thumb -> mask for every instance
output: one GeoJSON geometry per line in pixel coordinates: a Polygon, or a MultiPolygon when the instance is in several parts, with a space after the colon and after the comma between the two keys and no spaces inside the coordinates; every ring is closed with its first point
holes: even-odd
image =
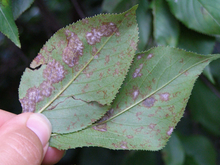
{"type": "Polygon", "coordinates": [[[28,113],[24,113],[14,117],[0,127],[0,160],[1,164],[6,165],[22,164],[23,165],[40,165],[46,152],[48,147],[48,141],[50,137],[51,131],[52,130],[51,125],[49,121],[45,116],[41,114],[28,113]]]}

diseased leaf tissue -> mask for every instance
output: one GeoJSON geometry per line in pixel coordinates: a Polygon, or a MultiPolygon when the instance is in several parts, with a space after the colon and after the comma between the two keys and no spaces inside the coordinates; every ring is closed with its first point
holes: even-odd
{"type": "Polygon", "coordinates": [[[115,149],[132,149],[159,150],[166,144],[176,125],[182,116],[195,81],[206,65],[213,60],[219,58],[220,55],[211,55],[203,56],[173,48],[163,47],[157,47],[135,55],[138,39],[138,31],[135,13],[137,6],[121,14],[106,14],[84,19],[66,27],[58,31],[43,47],[37,56],[30,65],[31,69],[27,68],[22,77],[19,89],[19,96],[23,112],[36,112],[45,114],[51,122],[53,127],[53,132],[49,145],[62,149],[74,148],[84,146],[97,146],[115,149]]]}

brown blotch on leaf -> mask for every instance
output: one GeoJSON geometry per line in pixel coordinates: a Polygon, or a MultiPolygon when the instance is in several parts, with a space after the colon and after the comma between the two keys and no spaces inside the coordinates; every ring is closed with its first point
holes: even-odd
{"type": "Polygon", "coordinates": [[[153,54],[149,54],[147,57],[147,59],[151,59],[153,56],[153,54]]]}
{"type": "Polygon", "coordinates": [[[120,34],[117,27],[114,23],[110,22],[105,22],[98,28],[94,28],[89,32],[86,33],[86,35],[87,43],[91,45],[95,45],[95,44],[100,42],[102,37],[107,37],[111,36],[115,31],[116,35],[117,36],[121,35],[120,34]]]}
{"type": "Polygon", "coordinates": [[[153,105],[154,107],[154,103],[157,101],[154,97],[150,97],[146,99],[145,99],[142,104],[144,104],[142,105],[148,108],[152,107],[153,105]]]}
{"type": "Polygon", "coordinates": [[[62,55],[63,59],[64,62],[70,67],[72,67],[78,64],[79,58],[79,57],[83,55],[83,51],[84,47],[82,42],[75,33],[72,32],[68,30],[65,31],[66,38],[68,42],[67,46],[64,50],[62,55]]]}
{"type": "Polygon", "coordinates": [[[143,64],[141,64],[140,63],[139,68],[135,69],[135,72],[133,74],[133,78],[140,77],[142,76],[142,73],[140,73],[143,67],[143,64]]]}
{"type": "Polygon", "coordinates": [[[45,62],[46,64],[45,59],[43,55],[39,53],[34,59],[31,63],[30,66],[30,68],[34,69],[40,66],[41,65],[45,64],[45,62]]]}
{"type": "Polygon", "coordinates": [[[52,83],[57,83],[63,80],[65,76],[66,72],[64,69],[64,67],[57,61],[55,61],[54,59],[48,63],[46,68],[44,69],[43,73],[43,77],[52,83]]]}
{"type": "Polygon", "coordinates": [[[99,131],[103,132],[107,131],[107,124],[105,123],[103,124],[97,125],[92,127],[93,129],[99,131]]]}

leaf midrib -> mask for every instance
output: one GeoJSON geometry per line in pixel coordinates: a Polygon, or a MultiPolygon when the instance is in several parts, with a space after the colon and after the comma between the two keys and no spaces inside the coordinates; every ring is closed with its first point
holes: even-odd
{"type": "Polygon", "coordinates": [[[12,33],[15,38],[16,38],[16,36],[11,26],[10,25],[10,24],[7,19],[7,18],[2,10],[1,5],[0,7],[0,11],[5,19],[8,25],[9,26],[12,33]]]}
{"type": "Polygon", "coordinates": [[[132,105],[126,108],[117,114],[113,115],[113,116],[106,120],[101,123],[97,123],[91,126],[98,125],[106,123],[111,120],[124,113],[134,107],[142,102],[146,99],[148,98],[168,85],[184,73],[194,67],[208,60],[209,60],[210,63],[210,59],[214,58],[213,57],[209,57],[211,58],[208,58],[196,63],[190,67],[186,69],[178,74],[173,78],[169,81],[154,91],[152,92],[148,95],[143,98],[132,105]]]}
{"type": "MultiPolygon", "coordinates": [[[[110,37],[108,37],[104,43],[103,43],[99,49],[89,60],[82,69],[79,70],[79,71],[67,84],[56,96],[43,107],[38,111],[38,113],[42,113],[45,110],[60,96],[76,79],[88,65],[92,62],[94,58],[104,47],[114,34],[115,34],[116,30],[115,30],[110,37]]],[[[126,17],[125,16],[117,28],[119,29],[121,25],[124,21],[126,17]]],[[[124,14],[127,12],[123,13],[124,14]]]]}

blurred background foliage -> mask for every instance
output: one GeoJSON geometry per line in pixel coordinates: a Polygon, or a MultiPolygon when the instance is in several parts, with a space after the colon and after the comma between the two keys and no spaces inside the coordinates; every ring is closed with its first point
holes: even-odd
{"type": "MultiPolygon", "coordinates": [[[[158,45],[177,47],[190,51],[202,54],[220,53],[220,0],[186,0],[182,1],[174,0],[34,0],[5,0],[0,3],[2,9],[7,11],[11,9],[13,14],[8,19],[14,27],[18,27],[19,39],[18,41],[11,39],[7,28],[1,28],[4,24],[4,20],[0,17],[0,31],[7,35],[0,34],[0,108],[17,114],[21,113],[21,106],[18,100],[18,89],[20,78],[24,70],[30,63],[48,39],[59,29],[80,19],[102,13],[119,13],[124,11],[136,4],[140,4],[137,11],[137,19],[139,26],[139,38],[138,51],[142,51],[158,45]],[[20,39],[21,49],[15,46],[19,44],[20,39]],[[10,9],[4,2],[8,2],[10,9]],[[14,18],[16,24],[13,25],[14,18]],[[14,41],[9,40],[6,36],[14,41]]],[[[220,60],[216,60],[209,65],[200,76],[195,85],[191,96],[183,117],[177,126],[168,143],[164,149],[160,151],[117,151],[95,147],[87,148],[87,147],[68,150],[65,156],[58,164],[97,165],[182,165],[211,165],[220,164],[220,60]]]]}

